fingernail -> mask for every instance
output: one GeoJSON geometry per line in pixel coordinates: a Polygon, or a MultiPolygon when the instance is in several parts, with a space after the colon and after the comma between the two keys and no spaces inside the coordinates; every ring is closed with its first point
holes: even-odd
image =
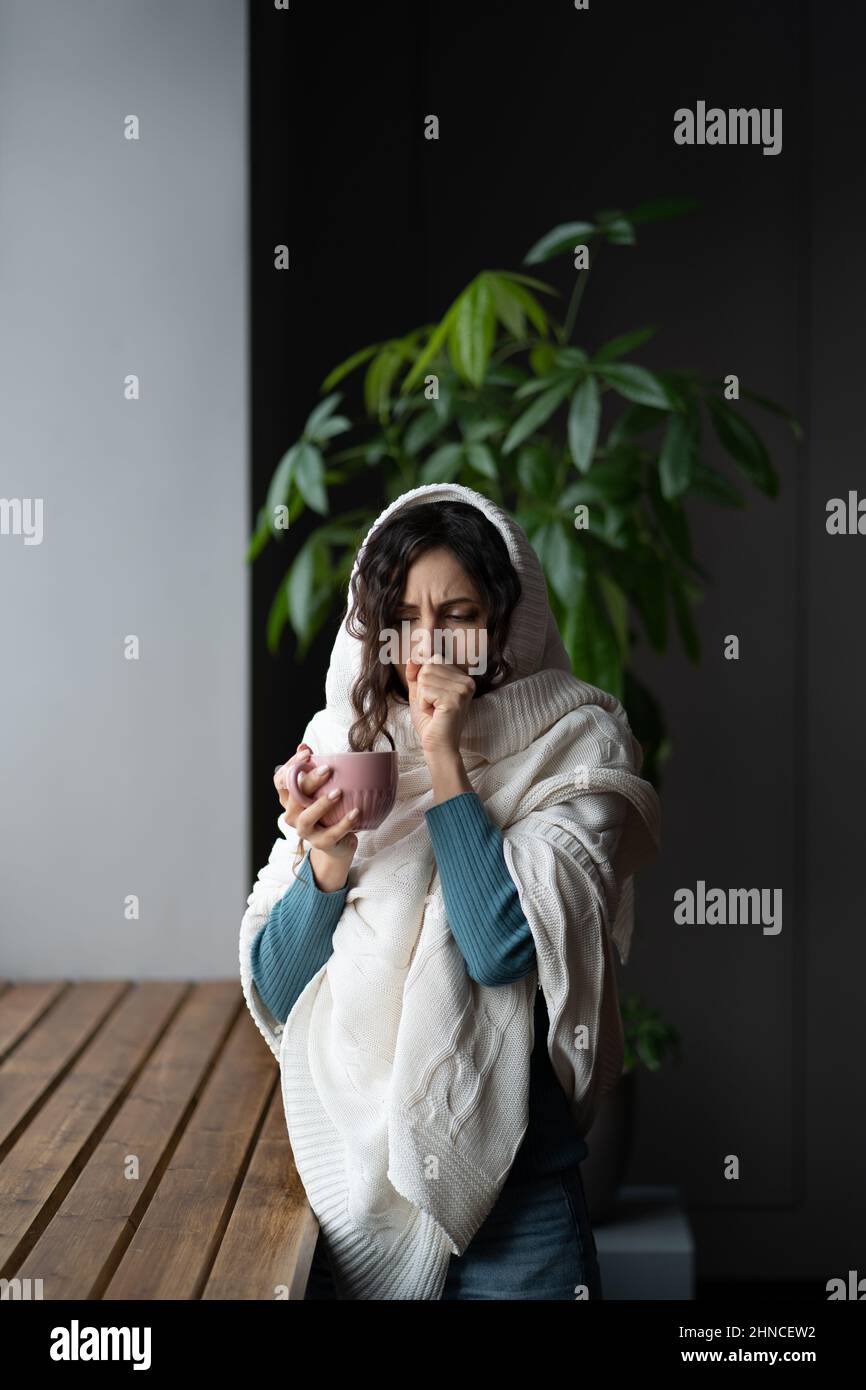
{"type": "Polygon", "coordinates": [[[334,800],[343,794],[340,789],[334,789],[327,794],[329,799],[334,800]]]}
{"type": "Polygon", "coordinates": [[[356,817],[359,813],[359,808],[355,807],[349,813],[350,818],[356,817]]]}

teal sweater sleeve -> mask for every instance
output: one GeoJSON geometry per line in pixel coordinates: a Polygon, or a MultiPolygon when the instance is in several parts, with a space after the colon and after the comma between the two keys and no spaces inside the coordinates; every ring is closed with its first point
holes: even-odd
{"type": "Polygon", "coordinates": [[[506,867],[501,830],[490,820],[478,794],[470,790],[438,803],[425,813],[440,876],[449,926],[466,962],[468,975],[479,984],[493,986],[514,982],[537,968],[534,940],[520,905],[518,890],[506,867]]]}
{"type": "Polygon", "coordinates": [[[295,881],[274,906],[267,921],[253,940],[251,951],[251,969],[256,988],[266,1006],[278,1021],[284,1022],[307,983],[327,961],[332,953],[332,936],[342,914],[349,885],[330,892],[322,891],[315,882],[308,852],[298,870],[295,881]]]}

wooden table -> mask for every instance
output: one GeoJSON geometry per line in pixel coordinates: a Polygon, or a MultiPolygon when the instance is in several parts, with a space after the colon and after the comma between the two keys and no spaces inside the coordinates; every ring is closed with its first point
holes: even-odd
{"type": "Polygon", "coordinates": [[[249,1015],[238,982],[101,981],[0,984],[0,1277],[41,1280],[42,1299],[274,1300],[303,1298],[318,1230],[294,1164],[286,1130],[277,1064],[249,1015]]]}

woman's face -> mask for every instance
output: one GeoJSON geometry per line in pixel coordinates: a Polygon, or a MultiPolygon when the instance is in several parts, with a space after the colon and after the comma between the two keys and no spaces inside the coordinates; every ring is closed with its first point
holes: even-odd
{"type": "MultiPolygon", "coordinates": [[[[401,602],[397,606],[394,616],[395,625],[401,636],[406,630],[412,643],[411,651],[405,653],[401,642],[400,656],[412,657],[426,638],[428,653],[435,652],[434,632],[439,632],[444,658],[463,670],[476,675],[486,653],[486,625],[488,612],[475,587],[452,552],[446,549],[426,551],[408,570],[401,602]]],[[[406,659],[394,663],[404,692],[406,688],[406,659]]]]}

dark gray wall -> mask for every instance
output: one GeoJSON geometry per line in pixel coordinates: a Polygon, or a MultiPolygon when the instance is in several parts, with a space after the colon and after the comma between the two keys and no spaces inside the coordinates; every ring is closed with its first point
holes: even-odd
{"type": "MultiPolygon", "coordinates": [[[[664,854],[640,879],[634,952],[620,982],[655,1003],[684,1036],[684,1063],[640,1078],[640,1136],[629,1179],[678,1183],[692,1210],[702,1279],[826,1279],[863,1263],[862,1108],[857,1104],[859,986],[865,964],[856,876],[861,823],[855,780],[865,758],[858,717],[866,679],[857,633],[865,538],[827,538],[824,502],[858,484],[861,189],[857,65],[863,26],[855,7],[738,0],[706,11],[679,0],[666,5],[552,6],[440,4],[342,15],[339,32],[326,38],[327,15],[292,12],[292,28],[264,10],[254,17],[254,505],[259,506],[275,460],[297,433],[327,369],[357,347],[436,316],[481,266],[517,266],[529,245],[554,223],[668,194],[700,197],[701,213],[641,231],[638,247],[603,250],[581,307],[581,341],[592,347],[606,336],[649,322],[663,329],[641,357],[649,364],[739,375],[741,382],[792,407],[809,430],[801,447],[781,420],[741,407],[763,433],[783,482],[775,502],[743,484],[750,504],[743,514],[696,502],[691,509],[696,551],[714,580],[697,615],[705,656],[696,671],[675,647],[662,658],[641,647],[635,667],[662,699],[675,748],[663,784],[664,854]],[[772,158],[751,147],[680,148],[673,142],[673,111],[702,99],[713,105],[783,107],[783,152],[772,158]],[[679,926],[673,922],[673,894],[703,878],[710,887],[783,889],[783,931],[774,937],[755,926],[679,926]],[[289,230],[300,253],[292,276],[269,274],[267,250],[289,230]],[[420,137],[428,111],[443,123],[438,144],[420,137]],[[723,637],[740,635],[741,660],[723,660],[723,637]],[[738,1182],[723,1177],[727,1154],[740,1158],[738,1182]]],[[[264,652],[263,619],[285,556],[270,554],[254,574],[254,864],[263,863],[273,838],[270,767],[292,751],[310,714],[319,707],[333,625],[300,669],[287,645],[276,663],[264,652]]],[[[712,439],[706,457],[728,470],[712,439]]]]}

